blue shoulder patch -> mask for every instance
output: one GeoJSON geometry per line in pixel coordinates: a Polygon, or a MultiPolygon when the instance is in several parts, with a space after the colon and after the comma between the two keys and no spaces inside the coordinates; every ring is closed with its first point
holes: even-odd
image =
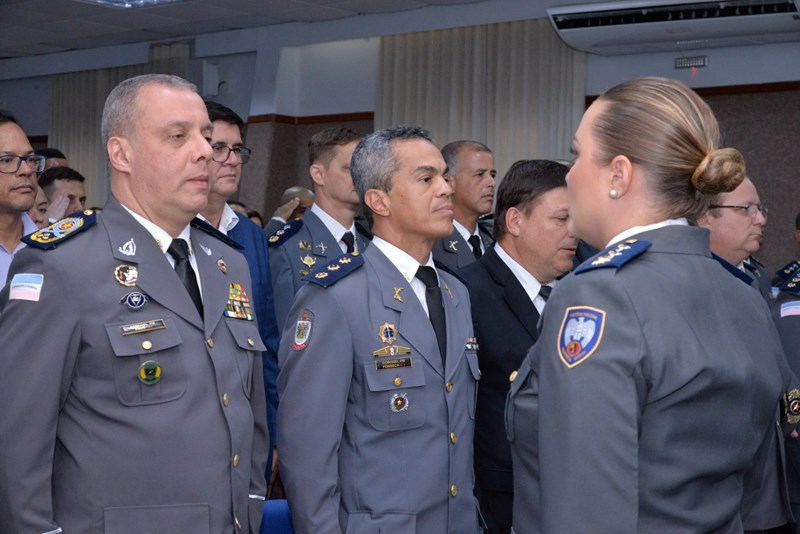
{"type": "Polygon", "coordinates": [[[23,242],[32,247],[47,250],[53,249],[63,242],[87,229],[96,223],[96,213],[92,210],[86,210],[82,212],[75,212],[48,226],[40,229],[22,238],[23,242]]]}
{"type": "Polygon", "coordinates": [[[595,257],[583,263],[574,271],[576,275],[588,271],[600,268],[605,268],[609,267],[618,268],[644,253],[652,244],[651,242],[634,239],[629,239],[614,245],[608,247],[595,257]]]}
{"type": "Polygon", "coordinates": [[[792,273],[785,282],[778,287],[778,291],[783,291],[795,294],[796,295],[800,295],[800,267],[792,273]]]}
{"type": "Polygon", "coordinates": [[[359,268],[364,264],[364,260],[360,253],[354,252],[337,257],[326,265],[315,269],[301,279],[305,281],[311,282],[326,288],[334,284],[359,268]]]}
{"type": "Polygon", "coordinates": [[[303,225],[302,219],[295,219],[288,222],[268,238],[268,247],[275,247],[279,246],[299,231],[303,225]]]}
{"type": "Polygon", "coordinates": [[[789,263],[782,268],[776,272],[775,277],[781,281],[784,281],[791,277],[792,274],[800,268],[800,260],[796,260],[789,263]]]}

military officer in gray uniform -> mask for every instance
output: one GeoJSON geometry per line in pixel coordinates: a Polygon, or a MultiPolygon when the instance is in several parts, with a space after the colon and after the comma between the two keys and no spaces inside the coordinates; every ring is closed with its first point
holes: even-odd
{"type": "Polygon", "coordinates": [[[261,354],[264,349],[252,311],[250,278],[245,260],[222,236],[194,217],[205,205],[208,189],[206,165],[211,156],[211,125],[203,102],[192,84],[174,76],[148,75],[125,80],[110,93],[103,112],[103,133],[109,159],[111,196],[102,213],[71,216],[30,236],[28,247],[12,265],[8,285],[0,294],[0,339],[4,363],[15,371],[0,375],[0,401],[5,408],[0,423],[0,527],[2,533],[211,533],[258,532],[266,487],[264,476],[268,445],[261,354]]]}
{"type": "Polygon", "coordinates": [[[762,296],[731,276],[712,258],[707,230],[688,226],[686,218],[705,210],[704,195],[734,190],[744,178],[744,160],[736,149],[719,148],[719,129],[709,106],[682,83],[661,78],[646,78],[623,83],[604,93],[586,112],[572,143],[577,158],[567,177],[573,232],[594,247],[608,247],[563,279],[553,292],[544,311],[540,337],[512,381],[505,422],[511,443],[515,488],[513,527],[515,533],[601,532],[663,534],[681,532],[742,533],[742,516],[752,504],[743,494],[746,478],[758,478],[764,468],[761,447],[769,443],[775,428],[775,412],[788,383],[782,349],[762,296]]]}
{"type": "Polygon", "coordinates": [[[363,252],[369,241],[359,234],[354,220],[360,208],[350,172],[350,162],[353,151],[362,135],[348,128],[329,128],[314,135],[309,142],[309,171],[314,187],[314,203],[301,219],[292,220],[267,238],[270,248],[269,257],[277,323],[282,330],[295,295],[302,284],[301,279],[316,266],[322,265],[346,252],[353,251],[363,252]]]}
{"type": "Polygon", "coordinates": [[[478,512],[473,493],[472,450],[477,382],[480,376],[471,323],[469,295],[457,278],[434,268],[430,246],[452,230],[451,188],[443,176],[445,165],[428,132],[417,127],[396,127],[368,135],[354,152],[352,171],[358,193],[374,223],[375,238],[365,253],[345,255],[312,271],[296,297],[281,341],[279,387],[281,399],[278,421],[281,443],[280,466],[297,533],[478,533],[478,512]]]}

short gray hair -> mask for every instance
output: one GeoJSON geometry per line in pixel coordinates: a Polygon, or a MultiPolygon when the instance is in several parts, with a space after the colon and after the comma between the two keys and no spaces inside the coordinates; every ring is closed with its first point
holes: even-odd
{"type": "Polygon", "coordinates": [[[431,133],[422,127],[402,125],[375,132],[363,138],[354,150],[351,162],[351,173],[364,215],[371,224],[372,213],[365,203],[365,195],[368,190],[373,189],[389,192],[391,188],[391,179],[393,175],[400,167],[400,163],[393,149],[392,142],[420,139],[433,143],[431,133]]]}
{"type": "Polygon", "coordinates": [[[150,85],[160,85],[190,90],[197,93],[197,86],[177,76],[162,74],[146,74],[124,80],[113,89],[106,99],[102,114],[101,129],[103,147],[107,146],[108,141],[112,136],[119,135],[131,136],[133,129],[133,125],[138,113],[136,106],[136,99],[140,90],[144,87],[150,85]]]}

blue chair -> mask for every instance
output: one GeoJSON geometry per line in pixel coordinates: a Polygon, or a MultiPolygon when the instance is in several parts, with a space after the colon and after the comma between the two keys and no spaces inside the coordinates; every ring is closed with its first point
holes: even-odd
{"type": "Polygon", "coordinates": [[[264,506],[260,534],[294,534],[294,530],[292,524],[291,512],[288,505],[288,501],[284,499],[275,499],[273,500],[266,500],[264,506]]]}

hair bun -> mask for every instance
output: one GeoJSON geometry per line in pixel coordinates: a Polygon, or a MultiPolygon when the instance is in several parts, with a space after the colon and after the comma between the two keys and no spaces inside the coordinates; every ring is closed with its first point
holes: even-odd
{"type": "Polygon", "coordinates": [[[692,174],[691,181],[694,187],[700,192],[706,195],[713,195],[733,191],[746,177],[745,163],[744,158],[738,150],[733,148],[723,148],[709,151],[692,174]]]}

